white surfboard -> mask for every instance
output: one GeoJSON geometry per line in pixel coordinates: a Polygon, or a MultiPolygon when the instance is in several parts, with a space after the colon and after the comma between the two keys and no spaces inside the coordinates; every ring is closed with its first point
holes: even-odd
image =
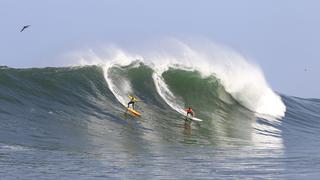
{"type": "Polygon", "coordinates": [[[195,117],[187,116],[185,117],[188,118],[188,119],[194,121],[201,122],[204,121],[200,119],[195,117]]]}

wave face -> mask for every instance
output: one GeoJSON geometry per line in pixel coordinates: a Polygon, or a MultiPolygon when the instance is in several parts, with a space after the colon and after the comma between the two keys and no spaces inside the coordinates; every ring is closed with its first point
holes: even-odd
{"type": "Polygon", "coordinates": [[[135,178],[138,172],[142,178],[160,177],[158,179],[195,177],[202,178],[215,177],[222,178],[231,177],[235,174],[239,177],[270,178],[297,178],[302,177],[317,178],[319,174],[319,154],[317,150],[320,146],[319,120],[320,99],[303,99],[283,95],[281,98],[287,108],[284,118],[265,118],[249,108],[241,97],[247,94],[232,94],[219,77],[213,74],[206,76],[195,68],[191,70],[177,65],[172,65],[165,68],[149,65],[139,60],[122,65],[118,64],[55,68],[16,69],[5,67],[0,68],[0,151],[3,156],[0,160],[2,178],[19,177],[33,178],[40,176],[55,178],[63,177],[70,178],[80,177],[87,178],[93,177],[108,178],[135,178]],[[125,113],[125,108],[130,93],[138,97],[137,109],[142,112],[142,118],[137,118],[125,113]],[[191,105],[199,118],[204,120],[200,123],[185,123],[182,109],[191,105]]]}

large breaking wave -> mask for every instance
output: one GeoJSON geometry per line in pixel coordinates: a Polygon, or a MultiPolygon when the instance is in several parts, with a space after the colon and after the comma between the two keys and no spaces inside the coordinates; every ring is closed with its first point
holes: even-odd
{"type": "MultiPolygon", "coordinates": [[[[184,113],[182,109],[186,106],[186,102],[177,95],[173,94],[172,90],[175,87],[169,88],[167,82],[162,75],[169,74],[172,69],[184,71],[186,76],[189,72],[193,72],[197,77],[199,82],[202,80],[207,81],[210,79],[219,85],[220,89],[219,94],[215,89],[211,89],[212,92],[217,94],[216,98],[227,103],[235,101],[260,116],[266,115],[271,117],[280,118],[285,115],[286,108],[281,99],[268,85],[260,68],[255,64],[229,49],[220,47],[213,44],[206,44],[205,48],[193,46],[175,40],[173,43],[169,43],[166,47],[137,54],[129,53],[117,48],[110,48],[105,55],[98,54],[91,50],[90,53],[85,52],[80,55],[82,65],[95,64],[99,64],[103,66],[106,80],[111,89],[119,101],[124,104],[126,96],[131,93],[130,84],[125,78],[121,77],[121,74],[116,75],[112,68],[119,67],[139,66],[138,61],[152,70],[152,77],[158,93],[166,102],[172,108],[181,113],[184,113]],[[114,81],[110,78],[110,74],[117,76],[114,81]],[[115,88],[115,81],[119,85],[115,88]]],[[[196,99],[204,95],[195,91],[193,97],[196,99]]],[[[178,84],[186,88],[196,86],[192,84],[178,84]]],[[[185,81],[182,76],[180,81],[185,81]]]]}

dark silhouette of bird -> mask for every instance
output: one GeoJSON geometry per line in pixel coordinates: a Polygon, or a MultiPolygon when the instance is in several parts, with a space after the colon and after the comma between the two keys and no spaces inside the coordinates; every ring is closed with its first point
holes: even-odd
{"type": "Polygon", "coordinates": [[[26,25],[25,27],[24,25],[20,32],[24,31],[25,29],[30,27],[32,25],[26,25]]]}

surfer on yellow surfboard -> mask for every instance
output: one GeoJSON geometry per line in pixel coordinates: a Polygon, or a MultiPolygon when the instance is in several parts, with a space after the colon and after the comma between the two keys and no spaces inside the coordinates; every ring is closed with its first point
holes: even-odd
{"type": "Polygon", "coordinates": [[[137,101],[138,103],[138,99],[132,96],[129,96],[130,100],[130,102],[129,102],[127,107],[127,111],[131,111],[129,112],[136,116],[141,116],[141,113],[135,110],[134,111],[134,106],[137,101]],[[130,103],[132,106],[132,108],[130,108],[130,103]]]}
{"type": "Polygon", "coordinates": [[[136,109],[134,107],[135,103],[139,100],[138,99],[132,96],[129,96],[130,100],[130,102],[128,104],[127,108],[129,108],[130,104],[132,105],[132,109],[136,109]]]}

